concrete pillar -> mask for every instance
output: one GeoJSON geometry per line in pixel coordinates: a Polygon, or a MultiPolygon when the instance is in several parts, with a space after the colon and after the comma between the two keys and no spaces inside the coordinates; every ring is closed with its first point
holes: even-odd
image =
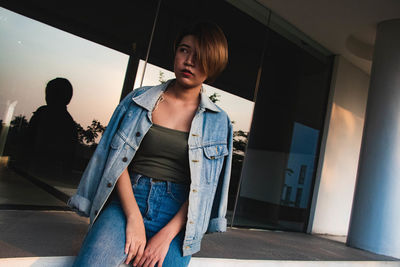
{"type": "Polygon", "coordinates": [[[358,170],[357,179],[347,243],[350,246],[367,250],[376,253],[400,258],[400,129],[400,19],[382,22],[378,25],[367,106],[365,123],[358,170]]]}
{"type": "Polygon", "coordinates": [[[326,131],[326,139],[325,148],[320,157],[322,159],[320,180],[316,182],[314,191],[317,196],[314,216],[312,222],[311,232],[315,234],[325,234],[341,236],[347,236],[355,188],[364,124],[365,113],[367,101],[370,76],[368,75],[341,56],[336,56],[331,88],[332,92],[332,102],[326,122],[329,123],[329,127],[326,131]]]}

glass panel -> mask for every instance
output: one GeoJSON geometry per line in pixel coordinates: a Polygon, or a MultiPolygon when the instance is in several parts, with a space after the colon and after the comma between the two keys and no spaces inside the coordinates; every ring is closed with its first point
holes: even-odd
{"type": "Polygon", "coordinates": [[[2,195],[0,204],[9,205],[13,204],[57,206],[65,205],[27,181],[51,186],[56,189],[63,200],[73,193],[102,133],[119,101],[129,56],[46,25],[4,9],[0,9],[0,116],[2,121],[1,140],[5,146],[0,146],[3,165],[1,169],[2,195]],[[65,85],[65,81],[56,80],[45,90],[47,83],[57,77],[65,77],[72,85],[73,91],[72,98],[69,103],[68,89],[65,85]]]}
{"type": "Polygon", "coordinates": [[[301,231],[305,231],[308,221],[310,201],[314,183],[320,141],[328,94],[331,69],[331,61],[325,57],[317,57],[273,31],[270,31],[257,98],[242,175],[242,183],[234,223],[238,226],[242,226],[301,231]]]}
{"type": "Polygon", "coordinates": [[[184,5],[179,1],[162,1],[160,12],[149,58],[149,62],[153,64],[172,71],[173,65],[173,47],[174,41],[180,31],[190,23],[206,20],[214,22],[220,26],[224,32],[227,38],[229,46],[229,62],[226,69],[213,85],[226,91],[252,101],[253,102],[258,70],[260,65],[265,36],[265,29],[263,25],[234,7],[224,1],[202,0],[203,1],[193,0],[185,1],[184,5]],[[190,14],[186,10],[191,10],[190,14]]]}
{"type": "MultiPolygon", "coordinates": [[[[179,32],[190,23],[203,20],[212,21],[219,25],[227,37],[229,48],[229,62],[227,68],[213,84],[204,86],[208,95],[217,94],[217,104],[227,112],[234,124],[234,150],[232,172],[229,192],[228,207],[228,220],[230,225],[238,186],[247,143],[249,128],[252,118],[254,103],[254,94],[264,46],[266,29],[262,24],[231,5],[225,1],[199,0],[191,0],[182,5],[180,1],[162,1],[160,12],[149,58],[149,62],[166,70],[172,71],[173,65],[173,43],[179,32]],[[190,14],[186,10],[191,10],[190,14]]],[[[155,79],[160,76],[156,72],[155,79]]],[[[166,71],[162,70],[167,78],[166,71]]]]}

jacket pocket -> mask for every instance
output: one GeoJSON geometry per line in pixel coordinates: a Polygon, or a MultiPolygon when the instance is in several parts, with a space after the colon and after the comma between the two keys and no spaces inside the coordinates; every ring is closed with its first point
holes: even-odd
{"type": "Polygon", "coordinates": [[[226,144],[213,144],[215,145],[204,146],[203,149],[205,157],[205,166],[204,164],[206,179],[208,184],[212,182],[217,180],[223,164],[224,158],[228,153],[228,149],[226,144]]]}
{"type": "Polygon", "coordinates": [[[105,166],[105,171],[110,171],[117,159],[118,158],[120,158],[125,157],[121,154],[122,148],[124,146],[125,142],[124,138],[118,133],[120,132],[116,132],[112,139],[110,143],[110,147],[105,166]]]}
{"type": "Polygon", "coordinates": [[[120,135],[119,131],[117,131],[114,136],[110,144],[110,147],[113,149],[118,149],[122,147],[125,143],[125,142],[124,138],[120,135]]]}

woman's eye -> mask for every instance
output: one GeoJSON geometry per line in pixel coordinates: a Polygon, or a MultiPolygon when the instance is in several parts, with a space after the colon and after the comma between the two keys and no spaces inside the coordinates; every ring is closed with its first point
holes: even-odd
{"type": "Polygon", "coordinates": [[[184,53],[188,53],[188,49],[186,48],[182,48],[184,47],[180,48],[180,50],[179,51],[184,53]]]}

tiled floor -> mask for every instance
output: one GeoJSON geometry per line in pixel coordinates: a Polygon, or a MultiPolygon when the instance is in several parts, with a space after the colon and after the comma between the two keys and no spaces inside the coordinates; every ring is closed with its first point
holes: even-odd
{"type": "MultiPolygon", "coordinates": [[[[73,256],[77,254],[87,229],[88,220],[69,211],[39,210],[11,209],[6,205],[17,204],[25,207],[30,205],[66,208],[64,203],[20,176],[7,169],[0,169],[0,258],[36,256],[73,256]]],[[[228,233],[206,235],[202,243],[202,250],[194,256],[205,258],[219,258],[265,260],[357,261],[391,261],[395,259],[348,247],[344,243],[302,233],[240,229],[228,229],[228,233]]]]}
{"type": "MultiPolygon", "coordinates": [[[[202,243],[202,250],[194,256],[209,258],[220,258],[266,260],[319,260],[342,261],[346,260],[353,261],[366,261],[395,260],[392,258],[378,255],[346,246],[342,243],[301,233],[262,231],[242,229],[228,229],[227,233],[206,235],[202,243]]],[[[61,211],[42,211],[2,210],[0,216],[0,257],[51,256],[76,256],[87,228],[88,220],[71,212],[61,211]]]]}
{"type": "Polygon", "coordinates": [[[9,169],[4,167],[0,167],[0,206],[21,205],[32,206],[57,206],[61,207],[65,206],[65,203],[59,200],[52,195],[40,188],[36,186],[28,180],[9,169]]]}

